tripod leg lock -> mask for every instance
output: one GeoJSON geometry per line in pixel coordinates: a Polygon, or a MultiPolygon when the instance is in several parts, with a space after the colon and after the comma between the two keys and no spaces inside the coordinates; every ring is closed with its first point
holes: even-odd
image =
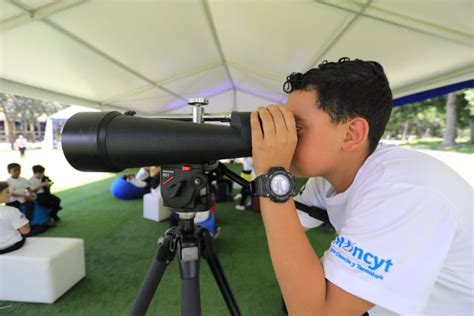
{"type": "Polygon", "coordinates": [[[193,247],[181,248],[181,260],[185,262],[198,260],[199,258],[199,250],[197,246],[193,247]]]}
{"type": "Polygon", "coordinates": [[[160,238],[158,242],[159,247],[156,256],[156,260],[161,263],[165,264],[169,264],[173,259],[175,255],[176,245],[176,241],[168,236],[165,236],[160,238]]]}

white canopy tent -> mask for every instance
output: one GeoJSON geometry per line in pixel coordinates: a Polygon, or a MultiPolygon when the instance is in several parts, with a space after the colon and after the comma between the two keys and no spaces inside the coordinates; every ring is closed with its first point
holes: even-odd
{"type": "Polygon", "coordinates": [[[45,133],[44,139],[42,143],[42,149],[51,149],[56,148],[57,141],[55,138],[55,129],[61,129],[65,122],[73,115],[81,112],[85,112],[98,111],[97,109],[92,109],[88,107],[72,105],[53,114],[48,117],[46,122],[45,133]]]}
{"type": "Polygon", "coordinates": [[[474,79],[474,2],[470,0],[420,0],[414,1],[370,0],[366,1],[246,0],[117,1],[37,0],[0,0],[0,91],[107,110],[134,110],[142,114],[190,111],[185,105],[189,97],[207,97],[211,100],[206,112],[244,111],[253,109],[258,105],[285,101],[282,85],[289,73],[296,71],[305,72],[325,59],[334,60],[345,56],[379,61],[387,72],[395,98],[468,80],[474,79]]]}

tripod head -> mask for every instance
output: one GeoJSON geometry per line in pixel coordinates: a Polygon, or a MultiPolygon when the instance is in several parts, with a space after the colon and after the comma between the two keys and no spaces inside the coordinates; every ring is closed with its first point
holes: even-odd
{"type": "Polygon", "coordinates": [[[183,164],[161,165],[161,193],[163,200],[165,206],[170,207],[173,211],[180,212],[201,212],[209,210],[212,202],[212,194],[211,187],[212,177],[211,170],[216,166],[215,162],[213,165],[209,164],[183,164]]]}
{"type": "MultiPolygon", "coordinates": [[[[178,213],[189,212],[201,212],[208,211],[212,203],[212,191],[211,184],[221,173],[217,172],[219,163],[215,161],[201,164],[167,164],[161,165],[161,192],[163,200],[165,206],[169,207],[174,211],[178,213]]],[[[193,107],[192,122],[196,124],[204,124],[205,119],[203,106],[208,105],[208,100],[201,98],[193,98],[188,100],[188,104],[193,107]]]]}

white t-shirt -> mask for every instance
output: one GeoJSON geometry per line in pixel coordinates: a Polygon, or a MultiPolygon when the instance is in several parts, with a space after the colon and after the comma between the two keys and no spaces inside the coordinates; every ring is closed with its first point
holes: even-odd
{"type": "MultiPolygon", "coordinates": [[[[41,178],[39,179],[34,176],[32,176],[28,181],[31,189],[33,190],[37,188],[41,185],[41,178]]],[[[44,189],[41,187],[41,188],[35,192],[39,194],[44,193],[44,189]]]]}
{"type": "MultiPolygon", "coordinates": [[[[338,235],[322,258],[326,278],[334,284],[355,295],[377,305],[368,311],[370,316],[383,315],[471,315],[474,309],[473,228],[473,188],[444,163],[428,155],[412,150],[381,144],[362,166],[351,185],[345,192],[337,194],[329,183],[321,177],[308,179],[306,187],[296,199],[302,203],[327,209],[329,218],[338,235]]],[[[305,213],[298,211],[303,227],[318,227],[321,222],[310,217],[305,213]]]]}
{"type": "Polygon", "coordinates": [[[29,223],[24,215],[17,209],[13,207],[8,206],[0,205],[0,249],[4,249],[9,247],[20,241],[22,238],[21,234],[18,230],[16,230],[29,223]]]}
{"type": "MultiPolygon", "coordinates": [[[[9,185],[9,190],[11,193],[20,194],[24,195],[26,190],[26,189],[30,187],[30,185],[26,179],[22,177],[15,178],[9,177],[6,181],[9,185]]],[[[24,198],[19,197],[15,197],[12,195],[9,201],[10,203],[16,201],[20,201],[18,202],[23,203],[25,202],[24,198]]]]}
{"type": "Polygon", "coordinates": [[[140,168],[135,176],[136,179],[143,181],[150,177],[150,173],[144,168],[140,168]]]}

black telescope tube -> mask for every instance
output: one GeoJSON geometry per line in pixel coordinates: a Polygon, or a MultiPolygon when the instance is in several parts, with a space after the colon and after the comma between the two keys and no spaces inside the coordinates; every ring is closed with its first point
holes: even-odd
{"type": "Polygon", "coordinates": [[[118,112],[84,112],[72,116],[65,124],[62,134],[62,148],[68,162],[75,168],[82,171],[102,171],[117,172],[127,168],[174,163],[203,163],[220,159],[251,156],[251,145],[250,112],[232,112],[230,126],[210,124],[201,124],[161,119],[135,117],[123,115],[118,112]]]}

